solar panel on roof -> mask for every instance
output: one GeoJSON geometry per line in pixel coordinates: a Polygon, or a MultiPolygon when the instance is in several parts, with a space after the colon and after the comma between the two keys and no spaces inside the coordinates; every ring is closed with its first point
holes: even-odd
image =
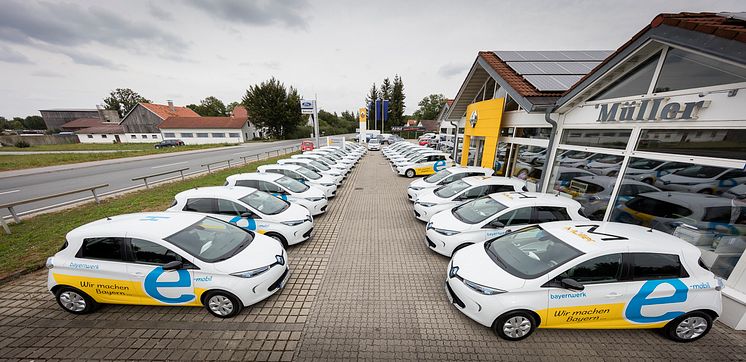
{"type": "Polygon", "coordinates": [[[544,62],[526,62],[511,61],[506,64],[520,75],[537,74],[562,74],[566,75],[571,74],[580,74],[585,75],[596,66],[599,62],[554,62],[550,61],[544,62]]]}
{"type": "Polygon", "coordinates": [[[540,91],[564,91],[568,89],[580,79],[583,75],[525,75],[524,78],[540,91]]]}
{"type": "Polygon", "coordinates": [[[501,59],[506,62],[515,61],[602,61],[612,52],[608,51],[495,51],[494,53],[501,59]]]}

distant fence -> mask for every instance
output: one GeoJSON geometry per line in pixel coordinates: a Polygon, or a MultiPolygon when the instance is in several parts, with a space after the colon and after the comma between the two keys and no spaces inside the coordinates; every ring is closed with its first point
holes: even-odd
{"type": "Polygon", "coordinates": [[[63,144],[68,144],[79,143],[79,138],[75,135],[4,135],[0,137],[0,143],[4,146],[13,146],[20,141],[26,141],[30,146],[40,145],[63,144]]]}

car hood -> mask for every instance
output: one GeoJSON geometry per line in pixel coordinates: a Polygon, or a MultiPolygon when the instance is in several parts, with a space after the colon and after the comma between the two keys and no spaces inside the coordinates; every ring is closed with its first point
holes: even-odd
{"type": "Polygon", "coordinates": [[[424,189],[421,194],[417,198],[416,202],[425,202],[439,204],[450,202],[452,198],[443,198],[434,194],[435,187],[432,189],[424,189]]]}
{"type": "Polygon", "coordinates": [[[410,183],[409,187],[428,188],[437,186],[437,183],[430,183],[424,180],[424,178],[420,178],[415,180],[410,183]]]}
{"type": "Polygon", "coordinates": [[[287,209],[280,213],[275,215],[267,215],[262,218],[257,220],[257,224],[261,224],[261,221],[264,220],[272,222],[280,222],[298,220],[302,220],[306,219],[310,217],[310,211],[304,207],[300,205],[294,203],[290,203],[290,205],[287,209]]]}
{"type": "Polygon", "coordinates": [[[457,274],[462,278],[488,287],[501,289],[508,291],[519,289],[523,287],[526,281],[509,273],[496,264],[489,256],[484,247],[484,241],[464,248],[455,253],[452,258],[451,265],[459,268],[457,274]]]}
{"type": "Polygon", "coordinates": [[[255,232],[254,240],[245,248],[237,254],[226,260],[217,262],[213,264],[214,268],[219,271],[225,273],[235,273],[254,269],[273,264],[277,261],[276,256],[281,254],[287,264],[287,256],[280,242],[272,238],[255,232]]]}
{"type": "Polygon", "coordinates": [[[325,195],[324,191],[319,189],[312,186],[310,186],[307,190],[300,193],[296,193],[292,195],[300,198],[313,198],[324,197],[325,195]]]}

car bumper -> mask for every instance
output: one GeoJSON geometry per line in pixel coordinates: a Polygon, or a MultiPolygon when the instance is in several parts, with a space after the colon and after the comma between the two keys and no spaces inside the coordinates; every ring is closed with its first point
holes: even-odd
{"type": "Polygon", "coordinates": [[[495,297],[493,296],[485,296],[473,291],[459,280],[454,278],[446,278],[444,289],[449,301],[460,311],[470,318],[482,325],[490,328],[495,319],[500,315],[485,308],[488,304],[484,297],[495,297]]]}
{"type": "Polygon", "coordinates": [[[252,278],[248,278],[246,285],[238,290],[232,291],[241,301],[244,306],[249,306],[257,303],[273,295],[284,287],[290,277],[290,269],[287,263],[283,266],[279,266],[273,267],[268,271],[256,277],[261,279],[257,281],[252,278]]]}
{"type": "Polygon", "coordinates": [[[454,235],[450,237],[441,234],[432,229],[428,229],[425,236],[426,242],[429,248],[437,253],[447,257],[451,257],[454,249],[459,245],[462,245],[459,239],[459,234],[454,235]]]}
{"type": "Polygon", "coordinates": [[[289,245],[294,245],[308,240],[311,238],[313,231],[313,222],[304,222],[303,224],[299,225],[292,230],[292,235],[287,235],[285,236],[289,245]]]}
{"type": "Polygon", "coordinates": [[[444,210],[448,209],[451,205],[438,205],[427,207],[422,206],[418,204],[414,204],[414,209],[415,217],[421,221],[428,222],[433,215],[444,210]]]}

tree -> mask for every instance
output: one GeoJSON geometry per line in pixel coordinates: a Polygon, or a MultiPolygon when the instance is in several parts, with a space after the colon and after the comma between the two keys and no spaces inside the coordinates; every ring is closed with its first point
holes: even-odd
{"type": "Polygon", "coordinates": [[[143,97],[129,88],[118,88],[113,91],[104,100],[105,109],[115,110],[119,113],[119,117],[123,117],[139,103],[150,103],[151,101],[143,97]]]}
{"type": "Polygon", "coordinates": [[[382,83],[380,87],[379,96],[382,99],[386,100],[390,100],[392,92],[392,86],[390,81],[389,78],[385,78],[382,83]]]}
{"type": "Polygon", "coordinates": [[[43,118],[40,116],[35,115],[33,116],[27,116],[22,122],[24,128],[29,129],[38,130],[42,130],[46,129],[46,125],[44,122],[43,118]]]}
{"type": "Polygon", "coordinates": [[[268,136],[276,138],[286,139],[295,134],[296,129],[304,124],[304,118],[300,112],[300,101],[301,97],[295,88],[290,87],[288,91],[283,83],[272,77],[272,78],[257,85],[250,86],[242,100],[242,104],[247,108],[252,123],[258,128],[266,128],[268,136]]]}
{"type": "Polygon", "coordinates": [[[437,116],[447,101],[445,97],[441,94],[432,94],[425,97],[418,103],[419,107],[413,114],[414,118],[418,120],[434,120],[437,116]]]}
{"type": "Polygon", "coordinates": [[[217,117],[228,116],[229,111],[223,102],[217,98],[212,96],[210,96],[202,100],[201,100],[199,105],[191,104],[187,105],[186,107],[191,109],[201,116],[206,117],[217,117]]]}
{"type": "Polygon", "coordinates": [[[405,123],[404,111],[405,107],[405,96],[403,83],[401,77],[397,74],[394,78],[393,86],[391,94],[389,109],[390,116],[389,119],[389,127],[394,126],[403,126],[405,123]]]}
{"type": "Polygon", "coordinates": [[[378,100],[378,91],[375,83],[374,82],[366,98],[366,106],[368,110],[368,120],[367,129],[372,129],[371,125],[375,126],[375,110],[374,105],[377,98],[378,100]]]}
{"type": "Polygon", "coordinates": [[[236,107],[237,106],[242,105],[238,102],[235,101],[231,102],[226,106],[226,108],[228,113],[233,112],[233,111],[236,107]]]}

